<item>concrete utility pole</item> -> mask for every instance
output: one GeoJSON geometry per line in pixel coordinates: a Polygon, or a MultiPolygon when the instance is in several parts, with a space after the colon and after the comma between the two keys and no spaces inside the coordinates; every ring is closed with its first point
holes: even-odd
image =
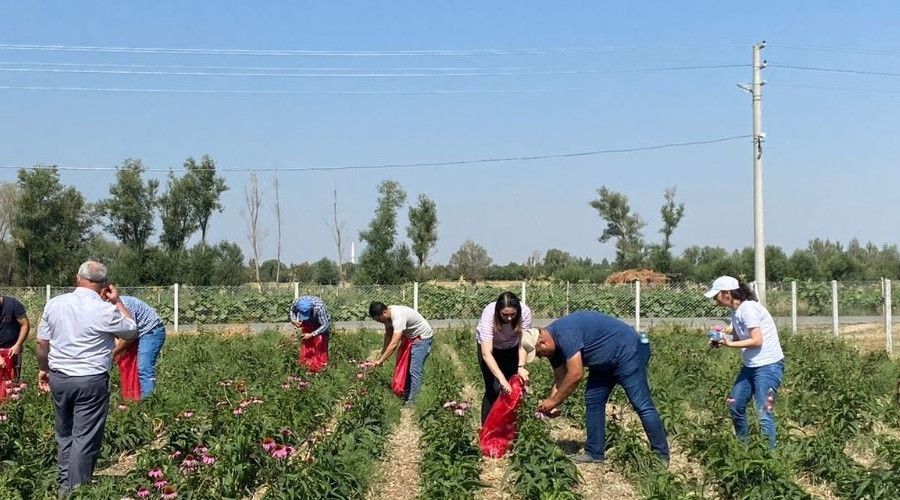
{"type": "Polygon", "coordinates": [[[761,123],[762,119],[761,112],[762,86],[766,83],[761,78],[761,72],[766,66],[766,61],[761,59],[761,51],[765,46],[765,40],[753,45],[753,80],[749,87],[745,85],[739,84],[740,88],[751,94],[752,99],[753,132],[752,136],[753,154],[754,204],[754,235],[756,292],[761,304],[766,305],[766,279],[762,182],[762,145],[765,139],[761,123]]]}

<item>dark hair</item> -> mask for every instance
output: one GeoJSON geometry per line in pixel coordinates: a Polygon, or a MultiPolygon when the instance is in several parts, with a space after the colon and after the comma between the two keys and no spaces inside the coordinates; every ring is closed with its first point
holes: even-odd
{"type": "Polygon", "coordinates": [[[511,327],[513,331],[517,331],[521,328],[522,312],[521,301],[515,294],[509,291],[507,291],[500,294],[497,299],[495,305],[494,318],[493,325],[494,333],[499,333],[501,326],[501,312],[504,308],[509,307],[516,309],[516,314],[512,321],[511,327]]]}
{"type": "Polygon", "coordinates": [[[733,299],[738,300],[742,302],[747,301],[757,301],[757,297],[747,283],[739,281],[739,285],[738,289],[728,291],[733,299]]]}
{"type": "Polygon", "coordinates": [[[377,318],[381,316],[388,307],[382,302],[375,301],[370,303],[368,311],[371,318],[377,318]]]}

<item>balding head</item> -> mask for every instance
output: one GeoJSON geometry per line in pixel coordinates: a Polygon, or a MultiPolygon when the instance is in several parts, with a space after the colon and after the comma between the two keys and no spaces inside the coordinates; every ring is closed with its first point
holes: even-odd
{"type": "Polygon", "coordinates": [[[103,263],[95,261],[85,261],[79,268],[78,273],[76,278],[77,286],[88,288],[98,292],[108,285],[107,268],[103,263]]]}

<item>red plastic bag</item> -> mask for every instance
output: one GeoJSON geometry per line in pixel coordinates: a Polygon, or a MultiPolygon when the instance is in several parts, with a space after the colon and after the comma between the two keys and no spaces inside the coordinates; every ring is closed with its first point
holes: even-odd
{"type": "Polygon", "coordinates": [[[15,372],[13,358],[7,349],[0,349],[0,358],[2,358],[4,362],[4,366],[0,368],[0,401],[6,400],[7,392],[6,385],[7,381],[11,381],[15,380],[15,372]]]}
{"type": "MultiPolygon", "coordinates": [[[[326,367],[329,358],[328,349],[328,341],[324,334],[320,334],[309,339],[301,341],[300,351],[298,361],[298,365],[305,368],[310,372],[316,372],[320,371],[326,367]]],[[[312,333],[318,326],[311,324],[301,323],[301,333],[312,333]]]]}
{"type": "Polygon", "coordinates": [[[520,376],[514,375],[509,381],[512,390],[509,394],[501,393],[492,406],[479,435],[479,442],[483,455],[495,458],[500,458],[506,453],[511,443],[516,439],[517,431],[518,409],[523,399],[523,382],[520,376]]]}
{"type": "Polygon", "coordinates": [[[138,374],[138,364],[137,360],[138,348],[138,342],[135,341],[128,344],[125,350],[119,358],[117,362],[120,375],[120,391],[123,399],[134,401],[140,400],[140,386],[138,374]]]}
{"type": "Polygon", "coordinates": [[[392,391],[399,397],[403,397],[405,393],[410,364],[411,350],[413,343],[409,338],[403,337],[397,351],[395,368],[391,386],[392,391]]]}

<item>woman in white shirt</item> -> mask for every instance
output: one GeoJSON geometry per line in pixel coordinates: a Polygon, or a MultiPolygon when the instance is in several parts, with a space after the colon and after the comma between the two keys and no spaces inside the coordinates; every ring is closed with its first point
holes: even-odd
{"type": "Polygon", "coordinates": [[[485,391],[482,403],[481,416],[484,423],[493,404],[502,392],[508,393],[512,390],[508,380],[517,373],[527,381],[528,373],[525,367],[527,355],[521,347],[522,332],[531,326],[532,315],[529,307],[521,301],[514,293],[508,291],[501,294],[496,301],[489,304],[484,308],[476,330],[477,354],[485,385],[485,391]]]}
{"type": "Polygon", "coordinates": [[[719,305],[732,309],[732,338],[726,335],[720,345],[741,349],[743,364],[727,402],[737,437],[742,440],[746,440],[748,433],[746,410],[748,403],[753,398],[762,430],[767,437],[770,449],[776,446],[776,426],[774,416],[775,398],[784,374],[784,356],[774,320],[768,310],[758,302],[754,294],[747,285],[730,276],[721,276],[715,280],[704,296],[714,299],[719,305]]]}

